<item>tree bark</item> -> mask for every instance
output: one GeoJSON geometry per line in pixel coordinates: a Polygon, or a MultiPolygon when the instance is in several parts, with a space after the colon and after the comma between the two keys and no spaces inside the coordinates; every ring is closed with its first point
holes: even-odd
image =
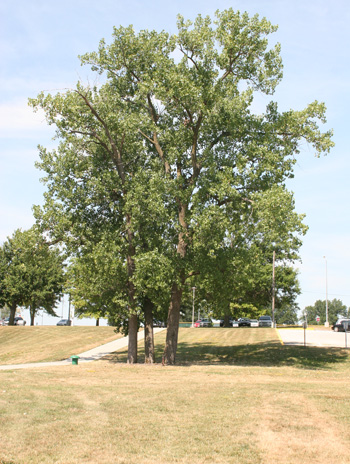
{"type": "Polygon", "coordinates": [[[135,314],[130,314],[129,317],[129,323],[128,356],[128,361],[127,359],[128,364],[132,364],[137,363],[137,340],[138,324],[137,315],[135,314]]]}
{"type": "MultiPolygon", "coordinates": [[[[162,363],[171,365],[175,364],[178,338],[178,334],[182,296],[183,290],[182,286],[186,280],[183,275],[183,271],[180,267],[181,285],[180,287],[177,282],[173,282],[171,293],[171,299],[168,314],[166,343],[162,363]]],[[[187,251],[187,230],[188,226],[186,220],[187,204],[178,201],[178,217],[181,228],[178,237],[177,254],[180,259],[180,266],[182,266],[181,261],[185,258],[187,251]]]]}
{"type": "Polygon", "coordinates": [[[155,362],[154,342],[153,323],[153,309],[154,305],[150,299],[146,297],[144,303],[145,328],[144,326],[145,334],[144,335],[145,357],[145,364],[151,364],[155,362]]]}
{"type": "Polygon", "coordinates": [[[183,290],[179,287],[177,283],[174,283],[172,287],[170,307],[169,307],[167,327],[167,332],[165,348],[163,356],[163,364],[174,365],[176,361],[176,355],[178,339],[178,335],[180,314],[180,310],[183,290]]]}
{"type": "Polygon", "coordinates": [[[137,363],[137,342],[138,326],[137,315],[135,309],[135,289],[134,285],[132,281],[132,277],[134,272],[135,262],[134,264],[135,248],[133,243],[134,239],[134,235],[132,231],[131,224],[131,215],[127,213],[126,217],[128,248],[127,264],[128,278],[129,319],[128,352],[128,364],[132,364],[137,363]]]}
{"type": "Polygon", "coordinates": [[[99,326],[100,324],[99,325],[100,319],[101,318],[96,318],[96,326],[99,326]]]}
{"type": "Polygon", "coordinates": [[[16,312],[16,307],[17,307],[15,303],[14,303],[10,305],[10,312],[9,321],[9,325],[12,326],[14,325],[14,320],[16,312]]]}
{"type": "Polygon", "coordinates": [[[35,312],[35,310],[31,304],[30,307],[30,325],[33,326],[34,326],[35,312]]]}
{"type": "Polygon", "coordinates": [[[224,321],[223,326],[226,328],[230,327],[229,318],[230,320],[230,315],[224,315],[224,321]]]}

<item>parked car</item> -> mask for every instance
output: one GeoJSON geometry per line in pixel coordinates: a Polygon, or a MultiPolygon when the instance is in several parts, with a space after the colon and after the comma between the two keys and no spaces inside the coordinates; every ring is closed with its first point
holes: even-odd
{"type": "Polygon", "coordinates": [[[239,318],[238,321],[238,326],[241,327],[250,327],[251,325],[250,319],[248,318],[239,318]]]}
{"type": "Polygon", "coordinates": [[[334,330],[334,332],[338,332],[340,331],[345,332],[345,328],[343,323],[346,322],[348,323],[348,326],[347,331],[350,331],[350,319],[341,318],[337,320],[337,322],[333,325],[332,326],[332,330],[334,330]]]}
{"type": "Polygon", "coordinates": [[[265,316],[267,315],[259,317],[258,326],[261,327],[272,327],[272,320],[270,316],[265,316]]]}
{"type": "Polygon", "coordinates": [[[66,319],[62,319],[55,325],[60,326],[71,326],[71,320],[66,319]]]}
{"type": "MultiPolygon", "coordinates": [[[[26,325],[26,321],[20,316],[16,316],[14,319],[14,325],[26,325]]],[[[6,317],[2,322],[3,327],[4,326],[9,325],[9,323],[10,317],[6,317]]]]}
{"type": "Polygon", "coordinates": [[[207,319],[201,319],[200,323],[200,327],[212,327],[213,325],[212,321],[210,319],[206,318],[207,319]]]}
{"type": "Polygon", "coordinates": [[[209,319],[199,319],[194,323],[194,327],[212,327],[213,325],[211,320],[209,319]]]}
{"type": "Polygon", "coordinates": [[[19,317],[15,317],[14,321],[14,325],[24,325],[22,326],[26,325],[26,322],[22,317],[18,316],[19,317]]]}
{"type": "Polygon", "coordinates": [[[257,319],[251,319],[250,322],[250,326],[253,327],[258,327],[259,325],[259,323],[257,319]]]}
{"type": "Polygon", "coordinates": [[[153,327],[163,328],[167,327],[167,323],[163,321],[155,320],[153,322],[153,327]]]}

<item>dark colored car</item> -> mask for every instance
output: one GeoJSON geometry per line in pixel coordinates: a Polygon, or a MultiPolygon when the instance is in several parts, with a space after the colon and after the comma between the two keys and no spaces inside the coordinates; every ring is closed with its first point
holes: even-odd
{"type": "Polygon", "coordinates": [[[332,330],[334,330],[334,332],[345,332],[345,327],[344,322],[347,322],[348,324],[347,331],[350,331],[350,319],[340,319],[332,326],[332,330]]]}
{"type": "Polygon", "coordinates": [[[238,319],[238,326],[241,327],[249,327],[251,326],[250,319],[246,318],[242,318],[238,319]]]}
{"type": "Polygon", "coordinates": [[[71,326],[71,320],[66,319],[62,319],[55,325],[60,326],[71,326]]]}

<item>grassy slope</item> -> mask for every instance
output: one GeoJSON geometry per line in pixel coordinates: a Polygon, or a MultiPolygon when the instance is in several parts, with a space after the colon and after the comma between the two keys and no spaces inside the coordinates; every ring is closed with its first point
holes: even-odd
{"type": "Polygon", "coordinates": [[[80,353],[118,338],[120,335],[115,334],[113,327],[81,327],[37,326],[20,326],[8,327],[0,326],[0,364],[13,364],[35,362],[54,361],[67,358],[73,354],[80,353]]]}
{"type": "MultiPolygon", "coordinates": [[[[111,464],[164,464],[168,463],[193,464],[269,464],[273,462],[280,464],[310,464],[349,463],[350,428],[350,410],[346,407],[350,393],[350,369],[348,355],[344,350],[332,350],[296,348],[281,346],[273,329],[252,330],[216,329],[181,329],[179,338],[178,365],[172,367],[137,365],[132,367],[120,362],[126,354],[114,355],[103,361],[75,366],[25,371],[4,371],[0,373],[0,436],[6,437],[0,449],[0,464],[111,464]]],[[[161,355],[165,333],[156,335],[158,360],[161,355]]]]}

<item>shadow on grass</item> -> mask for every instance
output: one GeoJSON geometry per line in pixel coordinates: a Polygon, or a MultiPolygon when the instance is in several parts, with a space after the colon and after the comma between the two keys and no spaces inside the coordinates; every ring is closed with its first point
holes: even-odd
{"type": "MultiPolygon", "coordinates": [[[[293,346],[282,345],[278,342],[266,341],[255,344],[224,346],[219,346],[205,343],[197,344],[182,342],[178,344],[177,357],[176,363],[178,366],[199,365],[224,365],[247,366],[264,366],[269,367],[294,366],[299,368],[314,369],[329,369],[336,365],[345,364],[349,359],[349,352],[344,349],[328,347],[315,347],[293,346]]],[[[113,363],[121,363],[127,361],[127,351],[110,354],[105,359],[113,363]]],[[[163,351],[163,347],[157,344],[156,349],[156,362],[161,362],[163,351]]],[[[142,361],[145,353],[140,348],[139,353],[139,360],[142,361]]]]}

